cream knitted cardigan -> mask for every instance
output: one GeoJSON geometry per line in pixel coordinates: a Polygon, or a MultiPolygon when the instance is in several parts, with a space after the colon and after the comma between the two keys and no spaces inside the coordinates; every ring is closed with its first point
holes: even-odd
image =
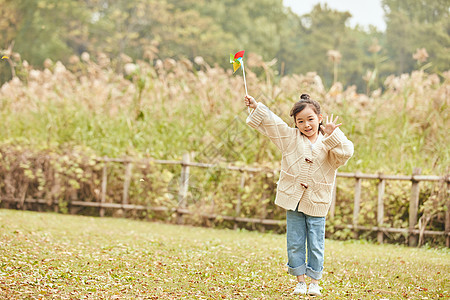
{"type": "Polygon", "coordinates": [[[332,199],[332,193],[338,167],[345,165],[353,154],[354,150],[353,143],[347,139],[344,133],[337,127],[331,135],[325,135],[322,140],[318,139],[312,150],[310,141],[296,128],[289,127],[286,123],[262,103],[258,103],[256,108],[251,112],[247,119],[247,124],[268,137],[282,151],[281,171],[276,195],[275,204],[287,210],[295,210],[298,203],[298,211],[311,216],[323,217],[327,215],[332,199]]]}

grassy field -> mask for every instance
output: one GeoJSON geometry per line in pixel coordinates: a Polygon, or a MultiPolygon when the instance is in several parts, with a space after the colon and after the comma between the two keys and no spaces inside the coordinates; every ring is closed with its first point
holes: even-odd
{"type": "MultiPolygon", "coordinates": [[[[0,213],[0,298],[5,299],[280,299],[303,298],[291,294],[295,284],[293,277],[287,274],[285,268],[286,256],[285,235],[179,226],[124,219],[101,218],[7,210],[2,209],[0,213]]],[[[377,245],[360,242],[342,242],[327,240],[324,276],[322,283],[323,299],[450,299],[450,253],[448,249],[420,249],[389,245],[377,245]]]]}

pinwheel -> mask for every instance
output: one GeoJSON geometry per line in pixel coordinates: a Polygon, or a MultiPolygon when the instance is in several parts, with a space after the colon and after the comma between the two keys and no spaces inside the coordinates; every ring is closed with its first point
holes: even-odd
{"type": "Polygon", "coordinates": [[[238,70],[240,66],[242,66],[245,91],[246,95],[248,95],[246,82],[245,73],[244,63],[243,58],[245,52],[244,50],[237,52],[233,57],[233,54],[230,54],[230,63],[234,64],[233,65],[233,73],[237,71],[238,70]]]}

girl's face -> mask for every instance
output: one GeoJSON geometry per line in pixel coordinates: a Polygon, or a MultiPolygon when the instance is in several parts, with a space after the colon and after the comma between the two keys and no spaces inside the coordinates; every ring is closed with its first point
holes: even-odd
{"type": "Polygon", "coordinates": [[[296,124],[297,128],[312,142],[316,140],[318,135],[319,125],[322,121],[323,118],[321,114],[317,115],[313,109],[309,105],[300,112],[295,116],[296,124]]]}

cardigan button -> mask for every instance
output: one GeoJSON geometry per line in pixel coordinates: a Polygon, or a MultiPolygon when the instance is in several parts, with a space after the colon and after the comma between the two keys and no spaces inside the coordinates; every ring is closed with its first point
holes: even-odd
{"type": "Polygon", "coordinates": [[[305,158],[305,161],[309,163],[313,163],[313,161],[307,158],[305,158]]]}
{"type": "Polygon", "coordinates": [[[300,185],[306,189],[308,188],[308,185],[307,184],[301,183],[302,184],[300,185]]]}

